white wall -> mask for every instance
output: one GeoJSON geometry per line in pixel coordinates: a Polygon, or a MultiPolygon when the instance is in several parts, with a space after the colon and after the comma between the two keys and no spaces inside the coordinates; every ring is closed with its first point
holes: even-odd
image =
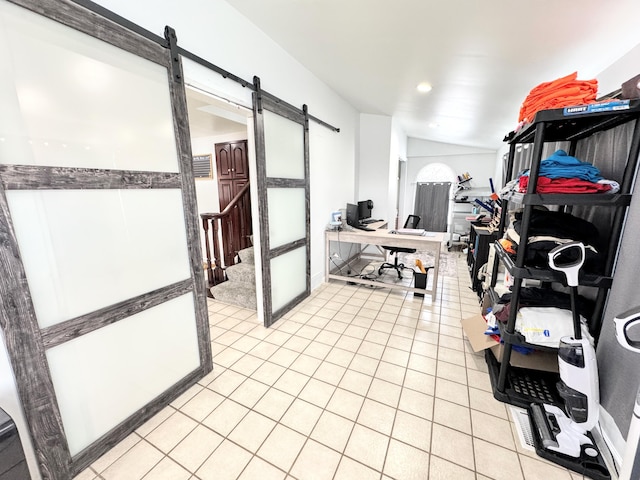
{"type": "Polygon", "coordinates": [[[397,204],[398,192],[399,160],[406,160],[407,154],[407,137],[400,125],[389,116],[368,114],[360,114],[359,145],[356,185],[356,195],[353,201],[358,201],[371,199],[374,203],[372,217],[387,220],[392,227],[398,214],[397,204]]]}
{"type": "Polygon", "coordinates": [[[621,88],[621,84],[640,73],[638,66],[640,63],[640,44],[639,44],[603,71],[596,76],[598,83],[598,95],[601,96],[621,88]]]}
{"type": "Polygon", "coordinates": [[[496,173],[496,161],[497,155],[496,151],[417,139],[409,137],[407,148],[407,171],[404,188],[405,192],[401,208],[401,218],[413,212],[416,188],[419,172],[426,166],[438,163],[447,165],[458,175],[468,172],[473,179],[470,183],[474,193],[487,195],[490,191],[489,179],[496,173]]]}
{"type": "Polygon", "coordinates": [[[371,217],[385,219],[391,218],[389,214],[390,205],[389,198],[389,190],[392,120],[389,116],[365,114],[360,114],[360,147],[356,194],[351,203],[358,201],[371,199],[374,203],[374,207],[371,217]]]}
{"type": "Polygon", "coordinates": [[[407,156],[407,148],[408,138],[401,127],[396,120],[392,120],[391,145],[389,164],[388,195],[388,206],[386,218],[392,227],[401,226],[404,220],[399,220],[400,225],[393,225],[394,219],[399,218],[399,212],[401,203],[401,199],[399,195],[400,185],[399,187],[400,175],[400,162],[406,164],[407,156]]]}
{"type": "MultiPolygon", "coordinates": [[[[357,111],[295,60],[255,26],[223,0],[204,2],[196,0],[184,0],[180,2],[159,2],[151,0],[97,0],[99,4],[161,36],[167,24],[175,29],[180,46],[248,81],[255,75],[260,76],[262,88],[296,106],[308,105],[309,113],[339,128],[341,133],[335,133],[311,122],[310,132],[311,186],[311,272],[313,289],[323,281],[324,257],[323,233],[331,211],[354,199],[354,175],[358,116],[357,111]]],[[[210,84],[214,93],[223,93],[227,88],[232,98],[237,98],[238,85],[231,80],[221,81],[220,75],[212,74],[216,81],[198,78],[198,86],[206,88],[210,84]]],[[[187,83],[192,80],[186,75],[187,83]]]]}

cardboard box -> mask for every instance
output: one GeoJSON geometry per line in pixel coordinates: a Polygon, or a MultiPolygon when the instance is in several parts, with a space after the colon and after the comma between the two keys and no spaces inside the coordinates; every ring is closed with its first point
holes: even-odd
{"type": "MultiPolygon", "coordinates": [[[[479,352],[490,348],[499,363],[502,361],[502,357],[504,345],[497,342],[491,337],[484,334],[487,323],[481,315],[476,315],[461,321],[462,327],[474,351],[479,352]]],[[[525,355],[512,350],[510,361],[510,365],[522,368],[552,372],[558,372],[558,366],[557,353],[544,351],[535,351],[531,354],[525,355]]]]}

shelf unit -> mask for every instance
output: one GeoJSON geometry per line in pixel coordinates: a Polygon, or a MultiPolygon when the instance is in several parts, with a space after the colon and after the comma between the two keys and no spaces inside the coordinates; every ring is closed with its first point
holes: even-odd
{"type": "Polygon", "coordinates": [[[517,307],[524,279],[537,279],[547,284],[558,282],[566,285],[564,276],[555,271],[527,266],[525,262],[530,222],[533,208],[539,205],[569,208],[576,206],[600,206],[614,209],[611,229],[608,233],[609,240],[602,274],[581,273],[579,281],[581,286],[589,286],[597,289],[594,311],[589,326],[596,341],[599,335],[601,319],[608,291],[612,284],[614,264],[626,210],[631,202],[632,190],[640,149],[640,121],[636,121],[627,155],[619,194],[535,194],[545,142],[570,141],[569,154],[574,156],[578,142],[595,134],[624,124],[640,118],[640,100],[626,102],[627,109],[612,111],[600,111],[573,115],[570,108],[538,111],[533,122],[517,132],[512,132],[504,138],[510,144],[505,179],[512,179],[515,154],[517,145],[532,143],[533,149],[527,193],[516,193],[503,198],[502,216],[497,238],[503,237],[510,204],[520,205],[523,209],[520,236],[520,244],[515,258],[511,257],[497,241],[494,245],[499,259],[514,279],[509,319],[502,330],[504,346],[501,362],[497,361],[490,350],[485,351],[495,399],[525,408],[531,403],[549,402],[550,398],[558,399],[554,384],[558,374],[513,368],[509,363],[514,344],[540,349],[537,345],[527,344],[515,330],[517,307]],[[543,395],[537,393],[553,390],[543,395]]]}
{"type": "Polygon", "coordinates": [[[468,270],[470,274],[472,290],[481,296],[482,294],[481,280],[478,279],[478,272],[483,265],[488,262],[489,251],[491,244],[497,239],[497,232],[490,231],[489,229],[478,224],[472,224],[467,255],[468,270]]]}

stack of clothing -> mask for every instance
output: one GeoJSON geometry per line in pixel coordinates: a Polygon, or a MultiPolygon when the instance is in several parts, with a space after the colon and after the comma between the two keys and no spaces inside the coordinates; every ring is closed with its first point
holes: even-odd
{"type": "Polygon", "coordinates": [[[550,82],[545,82],[533,88],[521,106],[519,118],[519,122],[532,122],[537,112],[541,110],[559,108],[590,103],[594,103],[596,98],[597,93],[598,83],[596,79],[588,80],[577,80],[577,72],[573,73],[550,82]]]}
{"type": "MultiPolygon", "coordinates": [[[[545,210],[534,208],[531,212],[528,235],[527,248],[525,258],[525,264],[531,267],[548,268],[548,252],[560,245],[575,241],[581,241],[585,247],[585,257],[584,270],[591,273],[600,273],[604,264],[604,256],[600,253],[598,248],[601,242],[600,234],[596,226],[588,221],[565,212],[545,210]]],[[[516,252],[521,242],[520,235],[522,227],[522,211],[514,213],[511,223],[506,232],[507,239],[512,241],[516,252]]],[[[578,259],[576,258],[565,258],[567,264],[578,259]]]]}
{"type": "MultiPolygon", "coordinates": [[[[535,193],[616,193],[619,189],[619,185],[615,181],[603,179],[598,169],[591,164],[570,156],[563,150],[557,150],[548,158],[540,162],[539,175],[535,193]]],[[[529,180],[529,171],[525,171],[519,178],[518,192],[526,193],[529,180]]]]}
{"type": "MultiPolygon", "coordinates": [[[[550,347],[558,347],[561,338],[565,336],[573,336],[574,332],[570,298],[567,294],[549,289],[529,288],[523,288],[520,293],[516,318],[515,331],[521,334],[528,343],[550,347]]],[[[591,338],[585,320],[593,314],[593,302],[579,295],[576,300],[577,310],[581,319],[581,329],[584,337],[591,338]]],[[[508,320],[511,308],[511,293],[502,296],[493,310],[496,320],[505,324],[508,320]]]]}

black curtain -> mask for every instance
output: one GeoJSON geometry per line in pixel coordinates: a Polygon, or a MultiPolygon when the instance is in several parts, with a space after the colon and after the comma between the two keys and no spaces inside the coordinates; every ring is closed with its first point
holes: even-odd
{"type": "Polygon", "coordinates": [[[449,198],[451,187],[451,182],[425,182],[417,184],[414,210],[414,214],[420,216],[421,219],[418,228],[422,228],[428,231],[443,232],[447,232],[447,222],[449,203],[449,198]]]}

